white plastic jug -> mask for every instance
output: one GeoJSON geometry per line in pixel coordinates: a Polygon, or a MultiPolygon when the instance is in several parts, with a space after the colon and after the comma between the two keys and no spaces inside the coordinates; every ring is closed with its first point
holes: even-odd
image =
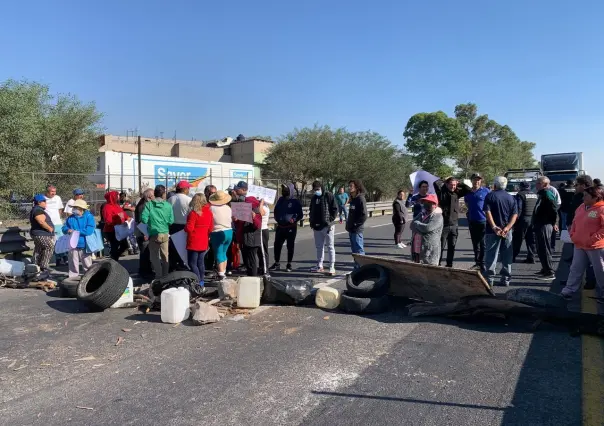
{"type": "Polygon", "coordinates": [[[325,309],[335,309],[339,306],[340,300],[340,292],[336,289],[329,287],[325,287],[318,289],[315,299],[315,303],[317,307],[325,309]]]}
{"type": "Polygon", "coordinates": [[[162,322],[175,324],[183,321],[189,317],[190,313],[190,307],[189,303],[190,295],[188,290],[183,287],[179,287],[177,288],[172,288],[165,290],[161,293],[161,318],[162,322]]]}
{"type": "Polygon", "coordinates": [[[112,308],[120,308],[124,306],[125,305],[133,303],[133,283],[132,278],[129,278],[128,286],[127,287],[122,295],[111,307],[112,308]]]}
{"type": "Polygon", "coordinates": [[[262,277],[240,277],[238,280],[237,306],[241,308],[256,308],[260,306],[262,277]]]}
{"type": "Polygon", "coordinates": [[[22,276],[24,272],[25,268],[24,262],[0,259],[0,274],[8,276],[22,276]]]}

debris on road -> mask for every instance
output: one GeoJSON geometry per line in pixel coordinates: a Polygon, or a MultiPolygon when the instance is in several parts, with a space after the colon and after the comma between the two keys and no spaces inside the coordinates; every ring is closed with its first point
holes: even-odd
{"type": "Polygon", "coordinates": [[[117,339],[116,344],[115,342],[115,346],[117,346],[121,344],[124,340],[125,339],[121,336],[120,335],[117,339]]]}
{"type": "Polygon", "coordinates": [[[244,320],[245,318],[245,316],[241,314],[239,314],[229,318],[229,320],[233,321],[237,321],[244,320]]]}
{"type": "Polygon", "coordinates": [[[77,299],[90,303],[101,309],[106,309],[111,307],[122,298],[132,281],[127,270],[118,262],[112,259],[108,259],[101,262],[93,264],[82,277],[77,288],[77,299]]]}
{"type": "Polygon", "coordinates": [[[193,312],[192,319],[193,324],[198,325],[203,325],[218,322],[220,319],[219,310],[214,306],[197,300],[192,309],[193,312]]]}
{"type": "Polygon", "coordinates": [[[122,331],[125,332],[129,332],[132,330],[128,328],[122,328],[122,331]]]}
{"type": "Polygon", "coordinates": [[[86,356],[88,357],[78,358],[80,359],[75,359],[74,362],[85,361],[97,360],[96,359],[94,356],[86,356]]]}
{"type": "Polygon", "coordinates": [[[315,301],[316,306],[323,309],[335,309],[339,306],[340,300],[340,291],[331,287],[323,287],[318,290],[316,294],[315,301]]]}
{"type": "Polygon", "coordinates": [[[81,406],[76,406],[76,408],[86,410],[93,410],[95,409],[91,407],[81,406]]]}
{"type": "Polygon", "coordinates": [[[238,288],[237,281],[230,279],[225,279],[218,282],[218,295],[221,300],[228,299],[233,299],[233,300],[237,298],[237,292],[238,288]]]}

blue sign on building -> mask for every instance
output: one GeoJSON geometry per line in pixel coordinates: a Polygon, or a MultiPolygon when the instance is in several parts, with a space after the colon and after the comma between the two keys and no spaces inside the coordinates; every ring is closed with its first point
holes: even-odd
{"type": "Polygon", "coordinates": [[[166,185],[166,181],[168,187],[172,187],[182,180],[189,181],[189,182],[206,176],[208,172],[207,167],[184,166],[166,165],[154,165],[155,177],[155,185],[166,185]]]}
{"type": "Polygon", "coordinates": [[[249,176],[249,171],[236,170],[232,170],[232,178],[235,179],[243,180],[247,180],[249,176]]]}

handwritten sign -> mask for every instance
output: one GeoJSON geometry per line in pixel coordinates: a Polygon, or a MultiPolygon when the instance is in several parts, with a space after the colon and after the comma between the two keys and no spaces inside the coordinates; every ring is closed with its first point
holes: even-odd
{"type": "Polygon", "coordinates": [[[435,193],[434,187],[433,185],[435,181],[439,180],[439,178],[423,170],[419,170],[413,173],[409,176],[412,184],[413,184],[413,193],[416,194],[419,192],[419,183],[422,181],[428,181],[428,193],[435,193]]]}
{"type": "Polygon", "coordinates": [[[248,191],[247,195],[252,196],[258,199],[263,199],[268,204],[274,204],[277,193],[277,190],[255,185],[250,184],[248,187],[248,191]]]}
{"type": "MultiPolygon", "coordinates": [[[[246,222],[252,222],[252,205],[249,203],[239,202],[235,202],[231,204],[232,214],[234,218],[246,222]]],[[[249,195],[249,188],[248,193],[249,195]]]]}

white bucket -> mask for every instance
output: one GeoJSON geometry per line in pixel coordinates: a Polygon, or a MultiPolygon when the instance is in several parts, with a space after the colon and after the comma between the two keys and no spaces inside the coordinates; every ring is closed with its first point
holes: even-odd
{"type": "Polygon", "coordinates": [[[111,307],[112,308],[120,308],[125,305],[132,303],[133,303],[133,282],[131,278],[129,278],[128,286],[127,287],[122,295],[111,307]]]}

